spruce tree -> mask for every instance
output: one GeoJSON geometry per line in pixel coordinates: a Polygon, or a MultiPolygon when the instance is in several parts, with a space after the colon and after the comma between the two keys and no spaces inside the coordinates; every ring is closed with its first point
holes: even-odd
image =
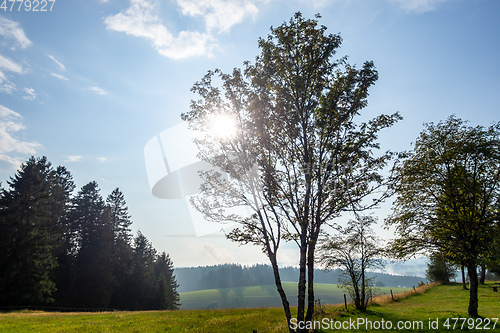
{"type": "Polygon", "coordinates": [[[113,232],[110,220],[110,213],[99,191],[98,184],[94,181],[82,187],[73,201],[73,207],[69,216],[72,241],[71,248],[75,260],[72,289],[75,306],[97,308],[105,308],[109,306],[112,292],[113,278],[112,256],[113,232]]]}
{"type": "Polygon", "coordinates": [[[64,168],[60,167],[55,171],[46,157],[36,159],[32,156],[8,182],[10,188],[1,190],[0,203],[0,304],[4,306],[45,304],[53,301],[52,295],[56,289],[55,284],[51,277],[57,264],[56,256],[60,247],[63,228],[61,221],[65,212],[66,204],[73,186],[71,175],[64,168]]]}
{"type": "Polygon", "coordinates": [[[110,221],[113,231],[115,244],[121,242],[129,244],[132,238],[131,231],[130,227],[132,223],[123,193],[117,187],[106,199],[107,206],[109,207],[110,213],[110,221]]]}
{"type": "Polygon", "coordinates": [[[110,221],[113,232],[112,265],[115,284],[111,300],[111,307],[118,309],[126,309],[128,288],[130,288],[129,284],[130,274],[132,267],[133,252],[132,245],[132,236],[130,228],[132,222],[123,193],[117,188],[107,197],[106,202],[109,212],[110,221]]]}
{"type": "Polygon", "coordinates": [[[129,283],[130,287],[129,294],[129,306],[131,310],[136,310],[155,309],[154,302],[154,287],[155,281],[154,270],[154,266],[156,255],[156,251],[149,240],[139,230],[134,240],[134,249],[131,273],[129,283]]]}
{"type": "Polygon", "coordinates": [[[180,298],[177,291],[178,285],[175,278],[173,263],[169,255],[163,252],[156,258],[155,266],[156,286],[155,284],[156,294],[156,301],[155,308],[161,310],[174,310],[179,308],[180,304],[179,302],[180,298]]]}

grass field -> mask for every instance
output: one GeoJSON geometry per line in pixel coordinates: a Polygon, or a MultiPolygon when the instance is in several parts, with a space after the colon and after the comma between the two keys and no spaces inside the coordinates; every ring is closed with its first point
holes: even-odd
{"type": "MultiPolygon", "coordinates": [[[[225,308],[242,308],[265,307],[281,307],[281,300],[275,286],[273,285],[265,285],[263,286],[212,289],[180,293],[181,303],[181,309],[202,309],[225,308]]],[[[344,302],[343,297],[344,291],[335,284],[315,284],[315,298],[320,299],[322,304],[338,304],[344,302]]],[[[288,295],[297,295],[297,283],[291,282],[284,282],[283,286],[288,297],[291,305],[297,305],[297,299],[288,295]]],[[[391,289],[395,293],[399,293],[409,289],[405,288],[386,288],[377,289],[377,294],[389,294],[391,289]]]]}
{"type": "MultiPolygon", "coordinates": [[[[253,309],[230,309],[127,312],[93,313],[65,313],[21,312],[0,314],[0,332],[215,332],[219,333],[250,332],[287,332],[282,308],[255,308],[253,309]]],[[[350,308],[346,311],[340,306],[329,305],[323,306],[317,320],[324,319],[329,322],[355,321],[359,318],[366,321],[389,321],[395,326],[398,322],[415,323],[422,322],[424,329],[402,330],[408,332],[434,332],[455,331],[442,326],[448,318],[465,318],[467,312],[468,292],[461,290],[461,284],[452,285],[436,286],[425,292],[392,302],[386,297],[381,297],[376,304],[372,305],[366,313],[359,313],[350,308]],[[429,318],[433,321],[438,320],[438,330],[428,328],[429,318]]],[[[500,317],[500,293],[492,292],[491,283],[479,288],[479,313],[484,317],[492,318],[500,317]]],[[[478,332],[500,332],[500,322],[495,329],[483,330],[474,330],[478,332]]],[[[380,329],[360,330],[364,332],[379,332],[380,329]]],[[[335,330],[323,329],[319,332],[329,332],[335,330]]],[[[385,331],[398,331],[394,329],[385,331]]]]}

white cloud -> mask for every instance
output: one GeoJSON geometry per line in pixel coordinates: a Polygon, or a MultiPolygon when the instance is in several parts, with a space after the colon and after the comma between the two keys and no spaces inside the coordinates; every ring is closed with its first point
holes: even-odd
{"type": "Polygon", "coordinates": [[[23,89],[26,94],[27,95],[23,96],[23,99],[30,101],[34,101],[32,100],[36,99],[36,94],[34,89],[32,88],[25,88],[23,89]]]}
{"type": "Polygon", "coordinates": [[[0,92],[3,92],[8,94],[12,94],[16,89],[16,87],[14,83],[7,81],[3,82],[2,77],[3,72],[0,72],[0,92]]]}
{"type": "Polygon", "coordinates": [[[199,32],[181,31],[179,35],[168,48],[163,48],[158,50],[160,54],[173,59],[180,59],[195,56],[207,55],[211,55],[211,50],[214,46],[208,45],[209,41],[213,39],[208,35],[199,32]]]}
{"type": "Polygon", "coordinates": [[[0,92],[3,92],[11,94],[17,89],[14,83],[10,82],[5,72],[13,72],[19,74],[23,74],[23,70],[22,66],[18,64],[10,58],[5,57],[0,54],[0,92]]]}
{"type": "Polygon", "coordinates": [[[206,24],[207,32],[217,29],[221,32],[228,32],[232,26],[242,22],[245,17],[250,16],[254,18],[258,13],[258,8],[251,2],[247,0],[208,0],[204,1],[190,0],[177,0],[177,4],[181,7],[182,14],[193,17],[200,16],[204,17],[206,24]]]}
{"type": "Polygon", "coordinates": [[[107,158],[105,157],[97,157],[97,160],[100,162],[106,162],[107,160],[107,158]]]}
{"type": "Polygon", "coordinates": [[[440,5],[445,2],[450,0],[389,0],[392,2],[398,4],[401,8],[407,12],[411,12],[422,13],[431,11],[435,9],[440,5]]]}
{"type": "Polygon", "coordinates": [[[0,35],[5,37],[7,39],[14,39],[21,48],[25,48],[31,45],[32,43],[27,37],[22,29],[17,22],[8,19],[0,16],[0,35]]]}
{"type": "Polygon", "coordinates": [[[64,81],[68,81],[69,79],[64,76],[54,73],[51,73],[51,77],[52,76],[64,81]]]}
{"type": "Polygon", "coordinates": [[[21,154],[25,155],[30,154],[35,154],[37,150],[42,146],[38,143],[19,140],[13,137],[14,133],[15,133],[26,128],[20,121],[22,119],[21,115],[1,105],[0,106],[0,169],[10,169],[18,167],[22,162],[17,158],[10,155],[13,154],[21,154]]]}
{"type": "Polygon", "coordinates": [[[160,18],[156,13],[158,4],[150,0],[131,0],[131,4],[129,8],[123,12],[105,18],[105,22],[107,29],[120,32],[124,32],[129,35],[145,38],[151,41],[160,54],[170,58],[177,59],[193,56],[206,55],[210,55],[213,45],[208,44],[213,40],[209,34],[199,32],[181,31],[177,37],[173,36],[163,23],[160,18]]]}
{"type": "Polygon", "coordinates": [[[235,259],[231,253],[229,249],[226,249],[221,247],[217,248],[213,245],[209,243],[205,242],[200,242],[202,243],[196,245],[196,251],[200,257],[205,257],[208,261],[218,263],[234,263],[235,259]]]}
{"type": "Polygon", "coordinates": [[[94,92],[99,95],[107,95],[108,93],[108,92],[98,87],[95,86],[91,87],[90,87],[87,89],[93,92],[94,92]]]}
{"type": "Polygon", "coordinates": [[[20,166],[22,162],[20,160],[16,159],[4,154],[0,154],[0,170],[3,171],[11,171],[16,169],[20,166]]]}
{"type": "Polygon", "coordinates": [[[81,160],[82,156],[78,155],[69,155],[69,157],[68,155],[64,161],[65,162],[77,162],[81,160]]]}
{"type": "Polygon", "coordinates": [[[60,68],[63,72],[64,71],[66,70],[65,66],[51,55],[48,55],[48,57],[54,61],[60,68]]]}
{"type": "Polygon", "coordinates": [[[152,40],[155,47],[160,48],[169,45],[174,39],[172,35],[162,23],[159,17],[155,14],[153,12],[156,6],[151,2],[147,0],[131,0],[131,5],[126,11],[106,18],[105,22],[107,29],[126,33],[126,34],[138,37],[142,37],[152,40]]]}
{"type": "Polygon", "coordinates": [[[11,59],[3,56],[0,53],[0,80],[4,80],[6,79],[5,75],[2,70],[7,71],[14,72],[19,74],[23,74],[23,69],[21,65],[18,64],[11,59]]]}

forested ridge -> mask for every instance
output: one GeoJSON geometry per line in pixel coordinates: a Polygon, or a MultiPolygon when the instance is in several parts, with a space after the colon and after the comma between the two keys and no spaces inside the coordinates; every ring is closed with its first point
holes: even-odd
{"type": "Polygon", "coordinates": [[[167,253],[158,253],[146,236],[139,231],[134,237],[131,231],[132,222],[123,193],[117,188],[104,199],[96,182],[90,182],[77,191],[71,173],[63,166],[53,167],[46,157],[37,158],[33,157],[22,165],[13,177],[0,190],[0,307],[6,309],[18,307],[35,306],[75,309],[109,309],[130,310],[177,309],[179,305],[178,287],[173,271],[173,263],[167,253]]]}

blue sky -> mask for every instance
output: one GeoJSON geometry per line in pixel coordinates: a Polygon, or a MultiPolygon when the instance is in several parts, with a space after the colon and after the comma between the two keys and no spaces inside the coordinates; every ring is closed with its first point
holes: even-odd
{"type": "MultiPolygon", "coordinates": [[[[257,39],[268,35],[270,25],[278,26],[298,11],[311,18],[318,12],[322,15],[320,22],[332,33],[340,33],[344,41],[338,55],[348,55],[351,63],[359,64],[373,59],[381,77],[371,92],[364,119],[383,113],[401,112],[405,119],[381,135],[382,148],[396,150],[409,149],[425,122],[436,122],[454,114],[477,124],[487,125],[499,120],[500,62],[500,2],[495,0],[210,0],[96,0],[78,1],[56,0],[51,11],[36,12],[0,10],[0,179],[3,184],[30,155],[47,156],[54,165],[65,165],[72,173],[79,188],[91,180],[97,180],[105,197],[117,186],[124,192],[134,223],[134,231],[140,229],[153,243],[156,248],[170,253],[176,266],[202,265],[229,262],[248,264],[267,261],[258,248],[249,246],[240,247],[225,240],[222,235],[196,238],[185,201],[157,199],[150,192],[143,150],[148,141],[161,132],[180,123],[180,114],[189,110],[190,100],[196,97],[189,90],[209,69],[220,68],[225,71],[241,66],[244,60],[252,61],[258,53],[257,39]]],[[[292,247],[283,250],[281,263],[292,264],[297,260],[292,247]]],[[[179,145],[183,140],[179,138],[170,144],[179,145]]]]}

